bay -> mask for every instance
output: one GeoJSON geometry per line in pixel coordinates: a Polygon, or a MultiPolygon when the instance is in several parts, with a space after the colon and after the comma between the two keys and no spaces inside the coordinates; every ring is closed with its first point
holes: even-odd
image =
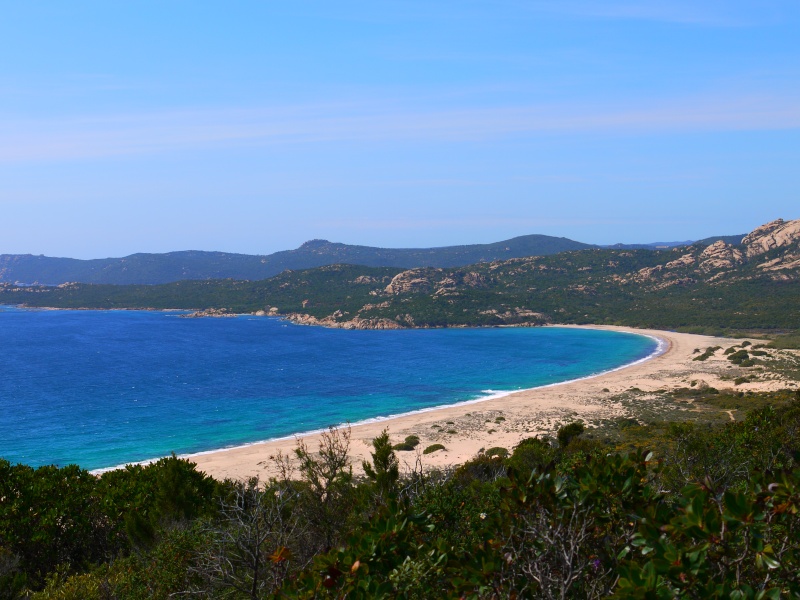
{"type": "Polygon", "coordinates": [[[74,463],[91,470],[164,456],[170,453],[188,454],[286,436],[331,425],[390,416],[598,374],[644,358],[656,351],[657,341],[645,336],[609,331],[552,327],[532,328],[351,331],[292,325],[278,318],[246,316],[227,318],[184,319],[179,312],[120,311],[53,311],[0,307],[0,458],[33,466],[74,463]]]}

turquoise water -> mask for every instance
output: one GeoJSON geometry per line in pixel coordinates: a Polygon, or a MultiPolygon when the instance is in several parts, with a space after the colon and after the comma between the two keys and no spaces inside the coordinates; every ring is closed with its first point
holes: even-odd
{"type": "Polygon", "coordinates": [[[192,453],[290,435],[331,425],[394,415],[589,376],[641,359],[655,352],[657,342],[650,337],[615,332],[561,328],[465,329],[374,331],[347,331],[293,325],[275,318],[242,316],[234,318],[182,319],[175,313],[135,311],[44,311],[1,307],[0,312],[0,458],[32,465],[76,463],[85,468],[96,469],[167,455],[192,453]]]}

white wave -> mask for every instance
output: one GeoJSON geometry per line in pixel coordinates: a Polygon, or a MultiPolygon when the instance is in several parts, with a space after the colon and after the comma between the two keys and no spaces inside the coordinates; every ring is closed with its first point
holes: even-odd
{"type": "MultiPolygon", "coordinates": [[[[390,415],[374,417],[351,423],[341,423],[333,427],[349,426],[354,427],[367,424],[372,424],[443,409],[470,405],[505,397],[516,393],[538,389],[544,389],[586,380],[641,364],[662,354],[668,349],[668,342],[664,339],[653,335],[634,332],[623,332],[649,338],[656,341],[657,345],[653,352],[644,357],[623,365],[577,378],[533,387],[510,390],[483,390],[482,395],[476,398],[438,405],[390,415]]],[[[328,427],[324,427],[293,434],[209,450],[178,455],[178,458],[187,459],[219,452],[249,447],[261,444],[295,439],[317,434],[326,431],[328,427]]],[[[93,470],[90,472],[96,475],[122,468],[128,465],[140,465],[145,466],[158,461],[164,457],[160,457],[93,470]]]]}

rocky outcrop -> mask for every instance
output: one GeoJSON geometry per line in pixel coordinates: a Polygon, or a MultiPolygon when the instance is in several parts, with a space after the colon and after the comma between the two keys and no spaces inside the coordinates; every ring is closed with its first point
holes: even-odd
{"type": "Polygon", "coordinates": [[[774,249],[797,244],[800,240],[800,220],[795,220],[786,222],[782,219],[778,219],[757,228],[743,238],[742,244],[745,248],[746,256],[751,257],[760,255],[774,249]]]}
{"type": "Polygon", "coordinates": [[[229,317],[233,317],[238,316],[234,313],[230,313],[227,308],[213,309],[209,309],[201,310],[186,314],[178,315],[182,318],[199,318],[210,317],[214,318],[229,317]]]}
{"type": "Polygon", "coordinates": [[[665,268],[669,270],[680,269],[678,268],[687,267],[692,265],[696,262],[696,258],[691,252],[683,255],[677,259],[669,262],[664,265],[665,268]]]}
{"type": "Polygon", "coordinates": [[[494,316],[504,321],[518,324],[522,321],[533,324],[541,325],[549,321],[547,316],[543,313],[524,308],[514,307],[501,312],[496,309],[490,309],[479,311],[479,314],[494,316]]]}
{"type": "Polygon", "coordinates": [[[466,273],[452,273],[436,282],[436,290],[434,297],[440,296],[455,295],[459,294],[459,288],[483,288],[487,286],[487,280],[483,275],[477,272],[470,272],[466,273]]]}
{"type": "Polygon", "coordinates": [[[384,302],[376,304],[369,303],[364,305],[358,312],[366,312],[371,310],[387,308],[392,304],[388,301],[384,301],[384,302]]]}
{"type": "Polygon", "coordinates": [[[775,271],[789,269],[800,269],[800,253],[795,254],[789,254],[773,259],[757,266],[758,268],[767,271],[775,271]]]}
{"type": "Polygon", "coordinates": [[[741,251],[735,247],[720,240],[705,248],[698,259],[700,260],[699,269],[704,272],[722,269],[729,269],[743,262],[744,257],[741,251]]]}
{"type": "Polygon", "coordinates": [[[735,246],[719,240],[704,248],[696,246],[672,250],[682,252],[681,256],[664,264],[640,269],[633,276],[633,281],[651,284],[653,290],[675,285],[692,285],[698,279],[711,283],[722,281],[730,281],[731,277],[748,277],[741,274],[738,268],[749,263],[763,271],[781,271],[770,275],[774,278],[786,279],[793,276],[786,271],[800,269],[800,220],[788,221],[778,219],[757,228],[743,238],[741,246],[735,246]],[[775,249],[783,249],[779,256],[770,255],[770,259],[758,265],[759,257],[775,249]]]}
{"type": "Polygon", "coordinates": [[[430,280],[425,276],[425,272],[420,269],[414,269],[402,272],[395,276],[385,288],[386,294],[396,295],[408,293],[426,293],[432,291],[432,285],[430,280]]]}
{"type": "Polygon", "coordinates": [[[486,281],[483,275],[479,273],[475,272],[468,272],[463,277],[463,282],[467,287],[476,288],[482,288],[486,287],[486,281]]]}
{"type": "Polygon", "coordinates": [[[779,219],[759,227],[745,237],[742,242],[747,256],[757,260],[761,256],[777,248],[782,250],[779,256],[770,258],[757,265],[757,268],[763,272],[770,272],[773,278],[779,280],[790,278],[785,272],[800,269],[800,220],[786,221],[779,219]]]}
{"type": "MultiPolygon", "coordinates": [[[[321,318],[322,319],[306,314],[292,313],[285,316],[287,320],[299,325],[311,325],[352,330],[377,330],[400,329],[404,328],[402,325],[395,321],[385,318],[366,318],[356,317],[350,320],[340,321],[336,320],[336,314],[321,318]]],[[[340,314],[337,316],[342,316],[340,311],[336,311],[340,314]]]]}
{"type": "Polygon", "coordinates": [[[374,277],[365,275],[362,275],[353,280],[354,284],[364,285],[371,284],[380,283],[380,280],[374,277]]]}
{"type": "Polygon", "coordinates": [[[634,279],[639,281],[643,281],[655,278],[655,276],[661,273],[664,269],[664,265],[657,265],[653,267],[646,267],[639,270],[634,277],[634,279]]]}

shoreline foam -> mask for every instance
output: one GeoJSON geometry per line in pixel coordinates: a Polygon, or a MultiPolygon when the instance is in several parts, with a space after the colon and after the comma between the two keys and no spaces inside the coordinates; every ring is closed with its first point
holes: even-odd
{"type": "MultiPolygon", "coordinates": [[[[630,416],[630,409],[620,400],[645,402],[673,389],[707,385],[722,390],[734,388],[731,375],[735,370],[720,351],[706,361],[694,361],[697,350],[713,346],[730,347],[745,340],[724,338],[649,329],[598,325],[594,326],[566,326],[611,330],[650,336],[665,342],[659,354],[608,372],[579,380],[505,394],[500,397],[404,416],[351,426],[350,458],[355,472],[360,470],[361,461],[370,459],[371,443],[384,429],[388,429],[392,443],[400,442],[408,435],[417,435],[421,441],[419,449],[440,442],[447,449],[419,457],[424,468],[449,468],[471,459],[482,449],[498,446],[511,449],[523,438],[541,435],[553,435],[559,426],[579,418],[588,423],[630,416]],[[457,431],[452,435],[447,433],[448,428],[457,431]]],[[[279,452],[292,458],[298,438],[314,450],[320,441],[320,432],[287,439],[204,453],[191,457],[199,470],[218,478],[242,479],[254,476],[270,477],[278,474],[270,458],[279,452]]],[[[797,386],[797,382],[777,377],[738,385],[736,391],[772,391],[797,386]]],[[[397,452],[402,467],[409,470],[416,468],[418,453],[397,452]]]]}
{"type": "MultiPolygon", "coordinates": [[[[670,351],[670,341],[662,336],[622,328],[613,330],[653,339],[656,343],[655,349],[646,356],[613,368],[572,379],[514,390],[485,390],[486,395],[475,398],[383,416],[372,417],[352,423],[338,423],[335,428],[349,427],[353,429],[441,411],[460,408],[502,399],[513,395],[573,384],[604,376],[645,363],[670,351]]],[[[317,436],[327,431],[327,427],[314,429],[246,443],[178,455],[178,458],[192,460],[220,453],[234,452],[264,445],[272,445],[317,436]]],[[[165,457],[160,456],[153,458],[90,470],[90,473],[97,475],[106,472],[124,468],[128,465],[149,465],[165,457]]],[[[547,327],[593,329],[601,330],[605,327],[561,325],[553,325],[547,327]]]]}

